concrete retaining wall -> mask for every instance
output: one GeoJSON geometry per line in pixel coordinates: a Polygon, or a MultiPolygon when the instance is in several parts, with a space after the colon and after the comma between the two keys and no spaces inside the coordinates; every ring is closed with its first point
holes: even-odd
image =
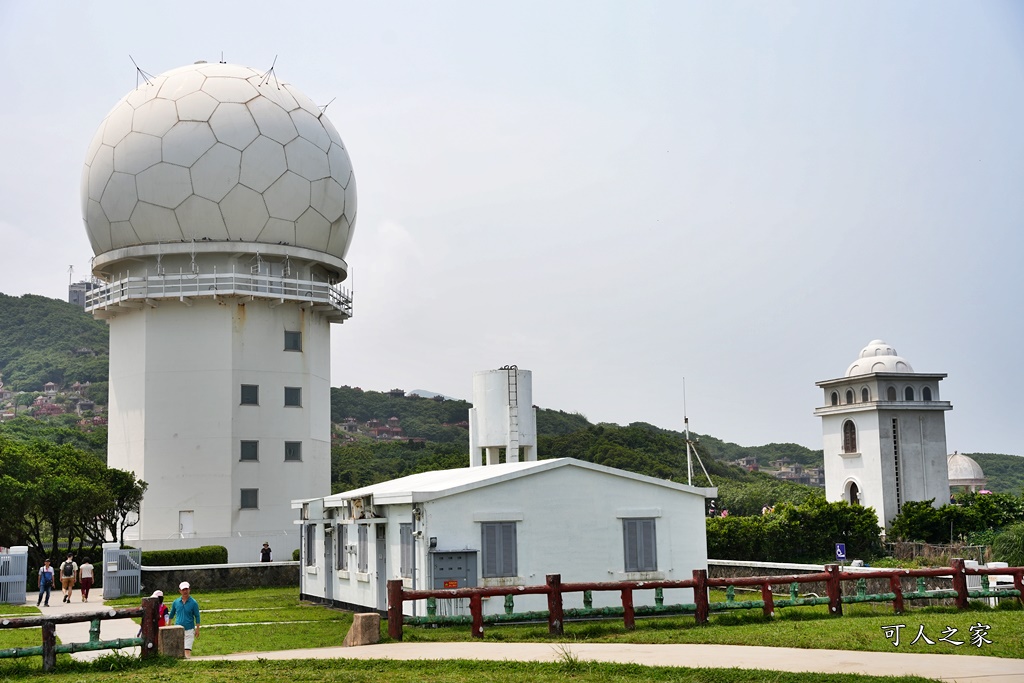
{"type": "Polygon", "coordinates": [[[272,587],[292,587],[299,591],[299,562],[283,562],[186,566],[142,567],[142,578],[143,594],[147,595],[158,589],[162,590],[168,597],[177,593],[179,582],[188,581],[193,591],[209,589],[272,587]]]}

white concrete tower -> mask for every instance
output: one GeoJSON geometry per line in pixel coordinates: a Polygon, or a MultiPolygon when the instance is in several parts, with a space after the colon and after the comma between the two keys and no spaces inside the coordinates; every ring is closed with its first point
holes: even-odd
{"type": "Polygon", "coordinates": [[[829,501],[845,501],[873,507],[886,530],[905,502],[934,499],[936,508],[949,500],[944,412],[952,408],[949,402],[939,400],[939,382],[947,375],[915,373],[908,362],[882,340],[874,340],[863,349],[842,378],[816,382],[823,390],[825,404],[814,411],[822,419],[826,496],[829,501]]]}
{"type": "Polygon", "coordinates": [[[227,545],[231,561],[254,561],[264,539],[284,558],[298,545],[290,501],[330,494],[330,325],[351,317],[351,295],[340,286],[347,276],[346,255],[356,217],[356,189],[349,156],[335,128],[310,99],[272,74],[237,65],[202,62],[172,70],[142,83],[119,102],[101,124],[87,152],[82,184],[83,215],[94,252],[93,273],[106,284],[88,294],[87,309],[110,324],[109,466],[130,470],[149,484],[136,533],[146,549],[216,544],[227,545]]]}
{"type": "Polygon", "coordinates": [[[536,413],[532,403],[532,373],[512,365],[500,369],[474,372],[473,381],[473,406],[469,411],[470,466],[493,465],[502,462],[537,461],[536,413]]]}

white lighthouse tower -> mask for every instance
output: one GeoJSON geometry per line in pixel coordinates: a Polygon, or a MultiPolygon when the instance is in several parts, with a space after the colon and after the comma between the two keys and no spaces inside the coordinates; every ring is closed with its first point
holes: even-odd
{"type": "Polygon", "coordinates": [[[909,363],[884,341],[874,339],[860,353],[841,378],[817,382],[824,392],[824,405],[814,411],[822,420],[826,496],[829,501],[845,501],[875,508],[881,526],[887,528],[905,502],[931,500],[936,508],[949,501],[949,486],[944,413],[952,408],[949,402],[939,400],[939,383],[947,374],[915,373],[909,363]]]}
{"type": "Polygon", "coordinates": [[[537,461],[537,442],[536,413],[532,403],[532,372],[513,365],[494,370],[474,372],[473,381],[473,406],[469,412],[470,467],[504,463],[537,461]]]}
{"type": "Polygon", "coordinates": [[[349,156],[335,128],[311,100],[275,75],[236,65],[199,62],[144,81],[117,104],[101,124],[89,148],[82,180],[83,215],[94,252],[93,273],[106,284],[88,294],[87,309],[110,326],[110,387],[108,465],[132,471],[149,485],[143,501],[137,541],[146,549],[216,544],[227,546],[232,561],[255,560],[261,542],[268,539],[281,558],[298,546],[290,501],[330,494],[330,326],[351,317],[352,296],[341,285],[349,273],[345,259],[356,217],[356,190],[349,156]]]}

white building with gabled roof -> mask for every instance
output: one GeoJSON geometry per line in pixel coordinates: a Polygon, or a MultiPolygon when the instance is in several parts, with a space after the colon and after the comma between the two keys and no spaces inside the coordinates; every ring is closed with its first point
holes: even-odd
{"type": "MultiPolygon", "coordinates": [[[[703,501],[718,494],[716,489],[694,487],[569,458],[501,463],[417,474],[321,498],[293,502],[303,525],[301,597],[350,608],[386,610],[386,580],[401,578],[409,589],[544,584],[546,574],[560,574],[563,582],[674,579],[691,579],[693,570],[708,566],[703,501]]],[[[546,609],[544,596],[517,597],[515,611],[546,609]]],[[[618,594],[594,593],[594,607],[618,604],[618,594]]],[[[462,601],[440,601],[439,613],[468,611],[462,601]]],[[[502,599],[485,600],[484,613],[504,612],[502,599]]],[[[689,591],[680,590],[665,598],[672,603],[693,601],[689,591]]],[[[566,607],[582,607],[582,594],[566,594],[566,607]]],[[[424,614],[424,605],[407,605],[407,612],[424,614]]]]}

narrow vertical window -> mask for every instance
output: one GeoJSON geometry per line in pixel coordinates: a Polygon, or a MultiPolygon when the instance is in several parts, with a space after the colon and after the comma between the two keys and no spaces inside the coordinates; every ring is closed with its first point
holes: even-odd
{"type": "Polygon", "coordinates": [[[259,385],[243,384],[242,383],[240,401],[241,405],[259,405],[259,385]]]}
{"type": "Polygon", "coordinates": [[[299,331],[284,331],[284,351],[293,351],[302,352],[302,333],[299,331]]]}
{"type": "Polygon", "coordinates": [[[301,387],[284,387],[284,405],[288,407],[301,407],[302,403],[301,398],[301,387]]]}
{"type": "Polygon", "coordinates": [[[241,509],[258,509],[258,501],[259,489],[255,488],[246,488],[241,489],[240,504],[241,509]]]}
{"type": "Polygon", "coordinates": [[[364,524],[358,525],[357,540],[357,571],[364,574],[368,572],[368,525],[364,524]]]}
{"type": "Polygon", "coordinates": [[[839,405],[839,397],[838,392],[833,391],[830,397],[832,406],[836,406],[839,405]]]}
{"type": "Polygon", "coordinates": [[[412,578],[413,540],[413,534],[412,523],[399,523],[400,539],[400,575],[404,578],[412,578]]]}
{"type": "Polygon", "coordinates": [[[922,390],[922,401],[932,401],[932,393],[930,387],[925,386],[922,390]]]}
{"type": "Polygon", "coordinates": [[[887,400],[891,402],[897,401],[897,393],[895,387],[891,386],[887,388],[887,400]]]}
{"type": "Polygon", "coordinates": [[[339,570],[348,570],[348,556],[347,552],[348,538],[348,531],[349,525],[338,525],[335,533],[337,546],[336,551],[336,568],[339,570]]]}
{"type": "Polygon", "coordinates": [[[907,401],[915,401],[915,393],[913,387],[907,386],[904,392],[906,402],[907,401]]]}
{"type": "Polygon", "coordinates": [[[854,392],[850,389],[848,389],[845,394],[845,400],[846,404],[852,404],[854,401],[854,392]]]}
{"type": "Polygon", "coordinates": [[[843,433],[843,453],[857,453],[857,437],[855,424],[851,420],[847,420],[843,425],[842,429],[843,433]]]}
{"type": "Polygon", "coordinates": [[[862,402],[869,402],[870,400],[870,396],[869,391],[867,388],[863,388],[861,394],[861,398],[862,402]]]}
{"type": "Polygon", "coordinates": [[[518,575],[517,560],[517,539],[515,522],[489,522],[481,524],[482,538],[482,576],[486,578],[491,577],[513,577],[518,575]]]}
{"type": "Polygon", "coordinates": [[[624,568],[626,572],[657,571],[656,530],[654,518],[632,518],[623,520],[624,560],[624,568]]]}
{"type": "Polygon", "coordinates": [[[315,529],[316,525],[312,524],[307,524],[304,529],[305,533],[304,538],[304,561],[305,566],[314,566],[316,563],[316,558],[314,553],[315,543],[315,529]]]}

